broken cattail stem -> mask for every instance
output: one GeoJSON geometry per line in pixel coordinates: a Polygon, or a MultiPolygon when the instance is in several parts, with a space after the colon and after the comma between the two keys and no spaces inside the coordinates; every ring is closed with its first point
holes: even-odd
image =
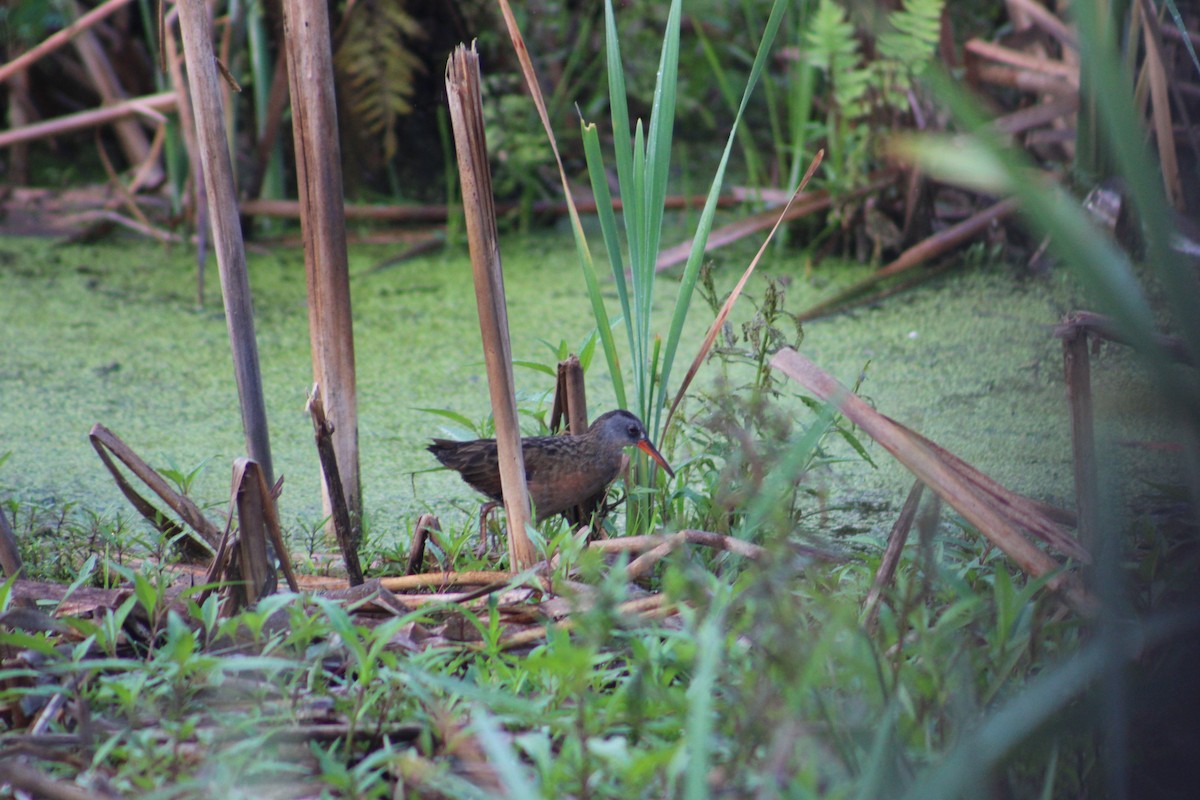
{"type": "Polygon", "coordinates": [[[538,559],[525,527],[532,521],[516,405],[508,322],[490,173],[484,129],[478,56],[475,49],[459,45],[452,54],[447,67],[446,86],[459,168],[463,202],[499,456],[499,467],[507,520],[510,567],[514,572],[530,568],[538,559]]]}
{"type": "Polygon", "coordinates": [[[342,491],[342,483],[338,459],[333,442],[333,426],[326,417],[319,387],[314,385],[308,401],[307,407],[313,422],[315,440],[328,494],[332,526],[342,554],[350,586],[362,585],[364,578],[358,556],[358,548],[361,537],[361,526],[355,523],[357,518],[352,516],[345,496],[342,491]]]}

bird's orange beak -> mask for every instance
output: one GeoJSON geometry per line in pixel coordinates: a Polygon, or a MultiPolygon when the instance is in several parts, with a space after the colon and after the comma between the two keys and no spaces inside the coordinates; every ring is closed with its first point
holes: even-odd
{"type": "Polygon", "coordinates": [[[674,471],[657,449],[647,439],[643,439],[637,442],[636,446],[644,452],[660,465],[667,473],[672,478],[674,478],[674,471]]]}

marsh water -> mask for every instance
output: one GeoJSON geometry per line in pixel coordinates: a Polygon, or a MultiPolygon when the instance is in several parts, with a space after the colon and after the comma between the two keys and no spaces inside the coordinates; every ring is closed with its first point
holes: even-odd
{"type": "MultiPolygon", "coordinates": [[[[187,472],[202,467],[189,491],[205,505],[227,505],[231,463],[244,449],[215,264],[209,263],[207,303],[197,307],[194,253],[135,239],[67,246],[36,238],[0,241],[0,408],[0,498],[40,504],[74,503],[105,513],[133,514],[88,443],[87,432],[96,421],[111,429],[154,466],[187,472]]],[[[962,267],[881,303],[806,324],[803,351],[848,385],[865,373],[861,391],[878,409],[914,428],[1019,492],[1070,507],[1073,497],[1069,433],[1059,344],[1050,329],[1067,311],[1089,305],[1070,277],[1061,271],[1031,278],[1014,266],[993,264],[962,267]]],[[[453,475],[439,470],[424,446],[446,421],[419,409],[444,408],[481,420],[490,413],[466,246],[379,268],[394,252],[379,247],[351,249],[363,493],[368,524],[376,535],[404,535],[418,513],[432,510],[452,525],[478,510],[478,500],[453,475]]],[[[317,460],[304,403],[311,384],[303,255],[296,249],[278,249],[248,257],[275,470],[286,478],[281,508],[285,525],[316,526],[321,518],[317,460]]],[[[560,339],[576,349],[594,327],[571,238],[559,232],[507,236],[502,244],[514,359],[553,364],[560,339]]],[[[1103,457],[1121,465],[1122,484],[1135,485],[1169,476],[1173,465],[1158,443],[1171,439],[1170,427],[1128,352],[1105,345],[1092,362],[1103,457]]],[[[861,510],[838,523],[850,530],[887,531],[912,479],[878,446],[867,442],[879,469],[852,460],[833,471],[830,501],[861,510]]],[[[769,276],[786,284],[786,308],[797,312],[868,272],[862,265],[826,262],[809,271],[797,253],[782,248],[767,257],[747,292],[759,297],[769,276]]],[[[713,313],[696,297],[675,376],[690,362],[713,313]]],[[[611,407],[613,394],[599,355],[587,375],[592,415],[611,407]]],[[[717,291],[729,291],[747,262],[748,249],[717,255],[717,291]]],[[[553,388],[548,375],[519,367],[515,373],[527,406],[553,388]]],[[[663,333],[679,282],[672,272],[660,276],[655,306],[663,333]]],[[[710,363],[699,373],[699,389],[710,386],[719,369],[710,363]]],[[[734,321],[749,317],[753,306],[743,298],[734,321]]],[[[617,315],[616,294],[608,284],[610,314],[617,315]]]]}

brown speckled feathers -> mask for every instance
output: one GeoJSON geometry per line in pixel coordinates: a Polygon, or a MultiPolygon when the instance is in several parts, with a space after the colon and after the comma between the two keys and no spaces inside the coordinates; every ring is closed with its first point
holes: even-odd
{"type": "MultiPolygon", "coordinates": [[[[649,441],[644,427],[637,417],[623,409],[606,413],[595,420],[584,435],[576,436],[525,437],[521,440],[527,483],[539,522],[573,507],[598,493],[616,478],[622,467],[625,447],[637,446],[673,475],[672,469],[649,441]]],[[[496,440],[492,439],[461,441],[435,439],[427,449],[444,465],[457,471],[470,486],[495,501],[502,501],[496,440]]]]}

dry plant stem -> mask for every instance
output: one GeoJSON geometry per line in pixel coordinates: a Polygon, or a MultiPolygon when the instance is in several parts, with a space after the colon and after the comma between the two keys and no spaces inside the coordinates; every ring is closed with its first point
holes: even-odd
{"type": "Polygon", "coordinates": [[[730,536],[700,530],[688,529],[670,535],[662,534],[630,536],[590,542],[587,547],[604,552],[641,552],[658,547],[676,535],[682,535],[687,542],[733,553],[740,556],[752,559],[765,558],[766,552],[762,547],[730,536]]]}
{"type": "Polygon", "coordinates": [[[290,591],[295,592],[299,591],[299,586],[284,539],[278,515],[278,498],[282,490],[283,479],[281,476],[274,486],[268,487],[264,470],[260,468],[256,472],[260,484],[259,493],[264,499],[264,519],[268,536],[273,545],[290,591]]]}
{"type": "Polygon", "coordinates": [[[68,115],[10,130],[0,131],[0,149],[19,143],[43,139],[110,124],[114,121],[138,114],[161,118],[158,112],[168,112],[176,107],[176,93],[169,91],[127,100],[114,105],[68,115]]]}
{"type": "Polygon", "coordinates": [[[380,585],[393,592],[435,586],[485,585],[496,583],[506,583],[512,579],[511,573],[496,571],[466,571],[464,572],[435,572],[404,576],[380,578],[380,585]]]}
{"type": "MultiPolygon", "coordinates": [[[[559,430],[565,416],[567,431],[572,435],[584,435],[589,426],[584,375],[581,363],[575,354],[571,354],[567,359],[558,363],[556,389],[552,407],[550,427],[553,432],[559,430]]],[[[569,523],[574,527],[580,527],[592,521],[595,513],[601,506],[607,493],[606,488],[569,511],[567,515],[569,523]]]]}
{"type": "Polygon", "coordinates": [[[870,633],[876,628],[883,589],[892,582],[916,515],[925,486],[920,480],[916,480],[911,488],[899,515],[890,532],[885,552],[865,601],[863,624],[870,633]]]}
{"type": "Polygon", "coordinates": [[[1099,493],[1094,434],[1093,404],[1090,383],[1090,359],[1088,351],[1089,338],[1085,329],[1075,328],[1073,335],[1062,336],[1064,371],[1070,420],[1079,537],[1084,547],[1092,552],[1097,544],[1099,493]]]}
{"type": "Polygon", "coordinates": [[[515,573],[528,568],[538,560],[525,528],[532,520],[522,452],[516,403],[504,286],[496,227],[494,201],[484,132],[478,56],[475,50],[459,45],[452,54],[447,67],[446,86],[459,168],[463,202],[489,388],[496,430],[500,474],[507,520],[510,567],[515,573]]]}
{"type": "MultiPolygon", "coordinates": [[[[320,385],[325,411],[334,425],[333,442],[339,467],[342,490],[352,520],[362,520],[362,510],[355,363],[340,154],[327,3],[322,0],[285,0],[283,6],[298,188],[300,201],[308,297],[309,325],[314,381],[320,385]]],[[[332,512],[328,488],[325,484],[324,505],[327,513],[332,512]]]]}
{"type": "Polygon", "coordinates": [[[23,567],[16,538],[8,520],[6,512],[0,507],[0,565],[6,578],[11,578],[18,575],[23,567]]]}
{"type": "MultiPolygon", "coordinates": [[[[1061,565],[1024,538],[1014,525],[997,510],[987,497],[980,493],[919,441],[892,423],[805,357],[790,348],[784,348],[771,360],[771,367],[780,370],[824,401],[833,404],[853,423],[874,439],[939,496],[954,508],[984,536],[1014,560],[1020,568],[1033,577],[1047,576],[1059,571],[1061,565]]],[[[1092,616],[1097,609],[1097,601],[1068,573],[1060,573],[1048,578],[1047,586],[1059,593],[1076,612],[1083,616],[1092,616]]]]}
{"type": "Polygon", "coordinates": [[[1090,551],[1058,525],[1075,526],[1078,522],[1075,514],[1047,504],[1040,503],[1008,489],[973,466],[920,434],[885,415],[879,415],[889,423],[927,448],[931,453],[983,495],[1008,519],[1053,547],[1061,553],[1084,563],[1091,563],[1090,551]]]}
{"type": "Polygon", "coordinates": [[[234,462],[231,506],[236,507],[239,528],[238,543],[240,575],[232,578],[240,581],[233,594],[240,600],[236,605],[252,606],[274,589],[274,571],[269,562],[266,543],[266,527],[264,506],[269,500],[260,492],[259,465],[247,458],[239,458],[234,462]]]}
{"type": "Polygon", "coordinates": [[[315,441],[327,491],[332,525],[343,559],[350,586],[362,585],[364,578],[358,555],[361,532],[359,526],[355,525],[342,489],[339,464],[333,442],[334,426],[326,417],[319,387],[314,385],[307,404],[314,428],[315,441]]]}
{"type": "Polygon", "coordinates": [[[567,430],[573,435],[582,435],[588,430],[588,419],[585,384],[582,367],[577,356],[572,353],[567,359],[557,364],[557,372],[556,389],[553,401],[550,422],[550,430],[555,433],[560,429],[565,417],[567,430]]]}
{"type": "Polygon", "coordinates": [[[52,800],[95,800],[101,798],[117,796],[105,791],[100,791],[93,787],[86,789],[70,782],[57,780],[16,758],[0,758],[0,782],[18,790],[29,792],[30,796],[52,800]]]}
{"type": "MultiPolygon", "coordinates": [[[[138,205],[133,195],[137,189],[125,186],[115,166],[110,159],[98,130],[94,134],[97,151],[110,184],[118,195],[113,202],[123,205],[136,220],[146,229],[153,229],[153,227],[138,205]]],[[[145,163],[149,163],[150,158],[157,158],[157,152],[155,148],[151,148],[152,155],[148,155],[145,163]]],[[[161,141],[161,137],[156,137],[156,141],[161,141]]],[[[166,129],[161,127],[160,132],[166,129]]]]}
{"type": "Polygon", "coordinates": [[[657,563],[687,541],[683,533],[676,533],[666,537],[664,541],[632,561],[626,566],[626,579],[631,582],[639,580],[650,572],[657,563]]]}
{"type": "MultiPolygon", "coordinates": [[[[191,172],[188,184],[191,190],[191,209],[197,238],[196,255],[197,294],[196,301],[198,308],[204,306],[208,219],[207,198],[203,177],[196,172],[200,162],[199,147],[193,111],[183,70],[183,60],[178,50],[174,29],[178,22],[178,7],[162,17],[162,56],[173,88],[177,96],[177,105],[181,132],[191,172]]],[[[185,213],[188,204],[185,200],[185,213]]]]}
{"type": "Polygon", "coordinates": [[[1143,38],[1146,55],[1143,66],[1149,80],[1155,136],[1165,190],[1171,205],[1180,211],[1184,206],[1182,188],[1180,182],[1178,159],[1175,146],[1168,84],[1169,80],[1164,60],[1162,37],[1155,8],[1151,0],[1140,0],[1137,6],[1141,9],[1143,38]]]}
{"type": "MultiPolygon", "coordinates": [[[[776,209],[770,209],[715,229],[710,233],[706,245],[706,253],[738,241],[754,233],[777,226],[780,221],[788,221],[829,208],[836,199],[824,189],[803,195],[803,183],[796,192],[789,199],[790,207],[782,217],[776,209]]],[[[845,201],[883,190],[894,183],[899,174],[898,170],[885,170],[870,177],[864,185],[843,196],[838,196],[836,200],[845,201]]],[[[661,271],[686,261],[691,251],[692,239],[661,250],[656,262],[655,271],[661,271]]]]}
{"type": "MultiPolygon", "coordinates": [[[[670,608],[664,595],[656,594],[648,597],[622,603],[618,608],[619,614],[634,614],[642,618],[659,618],[670,608]]],[[[499,646],[505,650],[532,644],[545,638],[548,630],[547,626],[536,626],[499,639],[499,646]]],[[[574,621],[569,618],[555,622],[553,627],[560,630],[571,630],[574,626],[574,621]]],[[[470,643],[470,649],[482,649],[483,643],[470,643]]]]}
{"type": "Polygon", "coordinates": [[[1018,10],[1027,16],[1032,23],[1052,36],[1064,45],[1073,49],[1078,49],[1077,38],[1072,30],[1064,22],[1045,6],[1035,0],[1007,0],[1011,12],[1018,10]]]}
{"type": "Polygon", "coordinates": [[[6,81],[14,74],[21,71],[49,53],[68,43],[81,32],[89,30],[110,15],[127,5],[132,0],[109,0],[80,17],[74,22],[50,36],[41,43],[0,67],[0,84],[6,81]]]}
{"type": "MultiPolygon", "coordinates": [[[[1055,327],[1053,336],[1063,338],[1076,335],[1076,331],[1091,334],[1112,342],[1128,345],[1130,344],[1108,317],[1094,312],[1084,311],[1074,311],[1067,315],[1062,323],[1055,327]]],[[[1165,353],[1178,362],[1190,366],[1195,364],[1196,360],[1190,352],[1183,340],[1175,336],[1156,335],[1155,340],[1165,353]]]]}
{"type": "Polygon", "coordinates": [[[964,44],[964,49],[968,54],[1019,69],[1048,76],[1064,81],[1077,88],[1079,79],[1078,67],[1048,58],[1042,58],[977,39],[973,39],[964,44]]]}
{"type": "Polygon", "coordinates": [[[1011,198],[995,204],[963,221],[930,237],[905,251],[892,262],[866,278],[839,292],[827,300],[820,302],[798,315],[797,319],[804,322],[841,310],[853,299],[875,284],[896,274],[950,251],[983,232],[991,224],[1012,214],[1017,209],[1017,202],[1011,198]]]}
{"type": "Polygon", "coordinates": [[[132,488],[109,457],[109,452],[122,462],[137,477],[169,505],[199,537],[199,544],[207,548],[210,555],[218,548],[222,535],[190,499],[171,488],[167,482],[119,438],[101,424],[95,424],[89,434],[89,440],[121,490],[140,513],[153,525],[165,534],[173,536],[181,532],[179,527],[165,520],[162,514],[132,488]]]}
{"type": "MultiPolygon", "coordinates": [[[[457,211],[457,206],[451,207],[444,204],[410,205],[349,205],[344,209],[347,219],[357,219],[412,223],[445,223],[449,213],[457,211]]],[[[300,216],[300,206],[298,201],[280,199],[252,199],[243,201],[241,208],[243,215],[293,218],[300,216]]],[[[563,216],[570,213],[570,204],[564,201],[538,200],[531,205],[534,215],[563,216]]],[[[675,209],[701,207],[707,196],[694,195],[690,196],[671,196],[664,199],[665,207],[675,209]]],[[[718,197],[718,207],[727,208],[738,205],[744,201],[733,193],[718,197]]],[[[579,213],[595,213],[598,207],[594,200],[573,201],[579,213]]],[[[502,215],[519,210],[522,204],[513,202],[496,203],[496,214],[502,215]]],[[[613,209],[619,212],[624,208],[620,198],[614,198],[612,202],[613,209]]]]}
{"type": "Polygon", "coordinates": [[[1078,87],[1063,79],[1048,75],[996,64],[978,64],[968,63],[968,74],[974,82],[1012,88],[1025,92],[1062,96],[1078,93],[1078,87]]]}
{"type": "Polygon", "coordinates": [[[426,544],[432,532],[441,530],[440,522],[436,516],[427,513],[420,516],[415,524],[413,539],[405,570],[405,575],[413,575],[419,573],[423,564],[426,544]]]}
{"type": "Polygon", "coordinates": [[[115,224],[151,239],[164,243],[182,243],[188,240],[183,236],[166,231],[149,224],[144,224],[135,219],[131,219],[114,211],[101,209],[67,216],[62,218],[63,224],[88,224],[101,222],[115,224]]]}
{"type": "Polygon", "coordinates": [[[274,481],[265,406],[254,325],[252,304],[234,185],[233,172],[220,103],[220,92],[206,4],[200,0],[181,0],[178,7],[192,102],[195,113],[204,180],[210,204],[212,228],[233,358],[247,452],[263,469],[269,484],[274,481]]]}
{"type": "MultiPolygon", "coordinates": [[[[128,98],[95,32],[86,28],[72,42],[101,101],[102,106],[108,106],[128,98]]],[[[150,144],[145,132],[135,120],[126,117],[114,121],[113,126],[118,141],[130,164],[144,164],[150,153],[150,144]]],[[[163,178],[163,171],[158,166],[150,182],[156,183],[163,178]]],[[[79,14],[80,8],[78,2],[71,2],[69,6],[75,14],[79,14]]]]}
{"type": "Polygon", "coordinates": [[[1040,104],[1023,108],[993,120],[992,127],[1001,134],[1014,135],[1035,128],[1039,128],[1065,116],[1077,112],[1079,105],[1079,97],[1077,93],[1050,99],[1040,104]]]}

